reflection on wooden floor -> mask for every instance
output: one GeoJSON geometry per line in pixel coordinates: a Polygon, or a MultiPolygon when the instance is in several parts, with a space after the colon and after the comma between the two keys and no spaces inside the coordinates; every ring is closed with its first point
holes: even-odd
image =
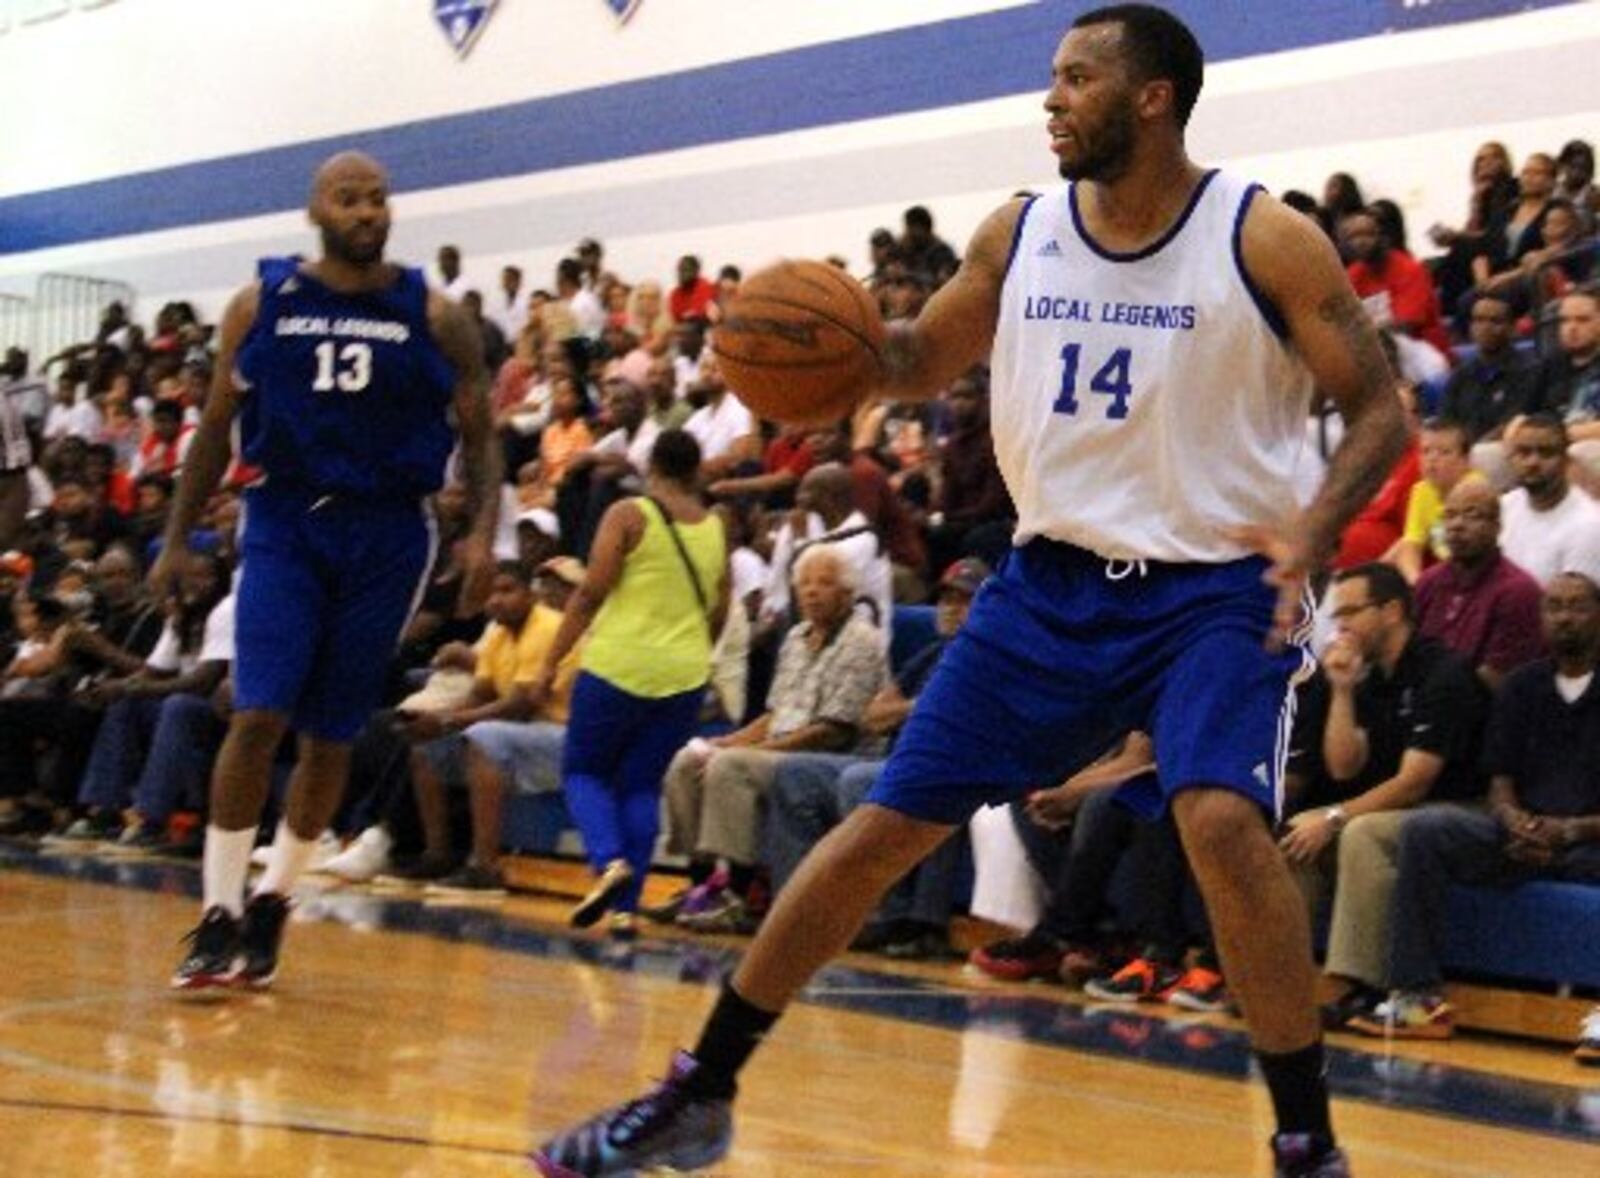
{"type": "MultiPolygon", "coordinates": [[[[640,1087],[696,1027],[728,956],[670,939],[623,952],[560,930],[560,905],[530,900],[439,914],[354,893],[320,893],[302,903],[276,994],[195,1006],[170,999],[164,985],[195,912],[191,869],[120,869],[133,888],[38,874],[26,856],[0,850],[0,1175],[524,1175],[523,1151],[547,1130],[640,1087]],[[418,933],[388,929],[395,916],[426,926],[418,933]]],[[[1120,1011],[1088,1011],[1042,991],[983,989],[945,970],[886,973],[831,972],[810,1002],[793,1010],[747,1077],[734,1153],[717,1175],[1266,1175],[1270,1111],[1263,1089],[1241,1080],[1245,1057],[1233,1023],[1211,1019],[1178,1025],[1120,1011]]],[[[1363,1178],[1385,1175],[1600,1175],[1600,1088],[1587,1100],[1581,1073],[1560,1050],[1460,1041],[1389,1057],[1347,1054],[1335,1069],[1343,1092],[1337,1120],[1363,1178]]]]}

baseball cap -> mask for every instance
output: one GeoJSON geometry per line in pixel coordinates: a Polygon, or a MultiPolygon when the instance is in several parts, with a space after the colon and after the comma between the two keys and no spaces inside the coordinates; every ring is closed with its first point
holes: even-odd
{"type": "Polygon", "coordinates": [[[522,512],[516,517],[516,525],[521,526],[526,524],[534,527],[549,538],[558,540],[562,537],[559,520],[554,512],[546,508],[533,508],[522,512]]]}
{"type": "Polygon", "coordinates": [[[575,588],[582,583],[586,574],[586,569],[583,563],[573,556],[556,556],[538,566],[538,573],[547,573],[575,588]]]}
{"type": "Polygon", "coordinates": [[[973,596],[991,573],[991,569],[985,562],[975,557],[967,557],[952,563],[941,576],[939,583],[940,592],[953,589],[969,596],[973,596]]]}

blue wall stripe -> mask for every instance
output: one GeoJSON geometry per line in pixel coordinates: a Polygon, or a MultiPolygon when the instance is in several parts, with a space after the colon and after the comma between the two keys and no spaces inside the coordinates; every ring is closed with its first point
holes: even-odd
{"type": "MultiPolygon", "coordinates": [[[[1036,92],[1048,83],[1048,55],[1071,18],[1091,5],[1045,0],[1037,4],[833,42],[634,81],[0,199],[0,255],[302,208],[310,172],[333,151],[353,147],[371,152],[390,168],[396,192],[433,189],[1036,92]]],[[[1577,2],[1573,0],[1449,0],[1419,10],[1398,0],[1331,0],[1316,4],[1243,5],[1225,0],[1170,0],[1169,6],[1196,30],[1212,62],[1356,38],[1420,22],[1439,23],[1577,2]]]]}

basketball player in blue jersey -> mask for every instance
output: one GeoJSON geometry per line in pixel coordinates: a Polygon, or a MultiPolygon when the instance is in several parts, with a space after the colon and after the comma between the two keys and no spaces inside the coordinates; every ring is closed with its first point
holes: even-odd
{"type": "Polygon", "coordinates": [[[327,161],[316,174],[309,211],[323,242],[320,259],[263,259],[258,280],[231,299],[221,324],[217,375],[184,466],[153,583],[163,589],[185,562],[188,533],[230,460],[235,429],[242,459],[263,473],[246,495],[236,613],[233,715],[214,770],[203,869],[203,916],[171,984],[188,994],[232,986],[263,988],[272,983],[291,889],[336,809],[348,777],[351,743],[377,702],[387,666],[434,555],[435,538],[425,499],[440,487],[457,435],[474,516],[464,551],[463,607],[473,610],[486,594],[500,478],[489,413],[481,340],[463,308],[428,290],[421,273],[383,260],[390,219],[387,176],[376,160],[345,152],[327,161]],[[245,904],[247,866],[279,744],[292,728],[299,743],[284,814],[255,895],[245,904]]]}
{"type": "MultiPolygon", "coordinates": [[[[545,1175],[613,1175],[655,1166],[704,1167],[728,1150],[736,1074],[813,972],[847,945],[886,889],[985,803],[1001,803],[1083,768],[1133,728],[1153,733],[1161,787],[1123,800],[1152,817],[1170,805],[1208,906],[1225,970],[1244,1012],[1278,1117],[1272,1144],[1277,1175],[1328,1178],[1350,1173],[1330,1124],[1306,910],[1273,839],[1294,679],[1310,662],[1298,643],[1306,577],[1332,552],[1343,526],[1376,490],[1404,446],[1405,428],[1379,341],[1327,240],[1310,222],[1237,178],[1195,166],[1185,153],[1184,128],[1201,86],[1204,59],[1192,33],[1166,11],[1125,4],[1081,16],[1057,48],[1045,110],[1064,187],[1001,207],[980,225],[959,271],[911,324],[890,326],[879,394],[897,401],[929,397],[992,353],[992,422],[997,456],[1019,512],[1015,546],[936,669],[869,800],[817,847],[782,894],[718,1002],[693,1053],[679,1052],[663,1085],[549,1141],[533,1157],[545,1175]],[[1292,526],[1284,520],[1313,384],[1335,400],[1348,426],[1320,493],[1292,526]]],[[[1063,1143],[1064,1155],[1092,1159],[1093,1143],[1063,1143]]]]}

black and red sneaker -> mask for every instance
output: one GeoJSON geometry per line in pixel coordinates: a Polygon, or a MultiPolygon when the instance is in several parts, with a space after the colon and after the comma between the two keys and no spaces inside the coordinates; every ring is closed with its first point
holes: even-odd
{"type": "Polygon", "coordinates": [[[240,967],[240,921],[220,906],[213,906],[205,911],[199,925],[186,936],[190,949],[177,968],[170,983],[172,989],[188,995],[214,995],[222,993],[236,982],[240,967]]]}
{"type": "Polygon", "coordinates": [[[1002,940],[973,950],[970,956],[970,963],[989,976],[1006,981],[1024,981],[1036,978],[1056,979],[1063,960],[1063,949],[1054,939],[1038,932],[1031,932],[1021,937],[1002,940]]]}
{"type": "Polygon", "coordinates": [[[249,989],[264,989],[269,988],[276,976],[279,950],[290,907],[289,899],[277,893],[266,892],[255,895],[247,904],[241,924],[239,939],[243,962],[238,981],[249,989]]]}

